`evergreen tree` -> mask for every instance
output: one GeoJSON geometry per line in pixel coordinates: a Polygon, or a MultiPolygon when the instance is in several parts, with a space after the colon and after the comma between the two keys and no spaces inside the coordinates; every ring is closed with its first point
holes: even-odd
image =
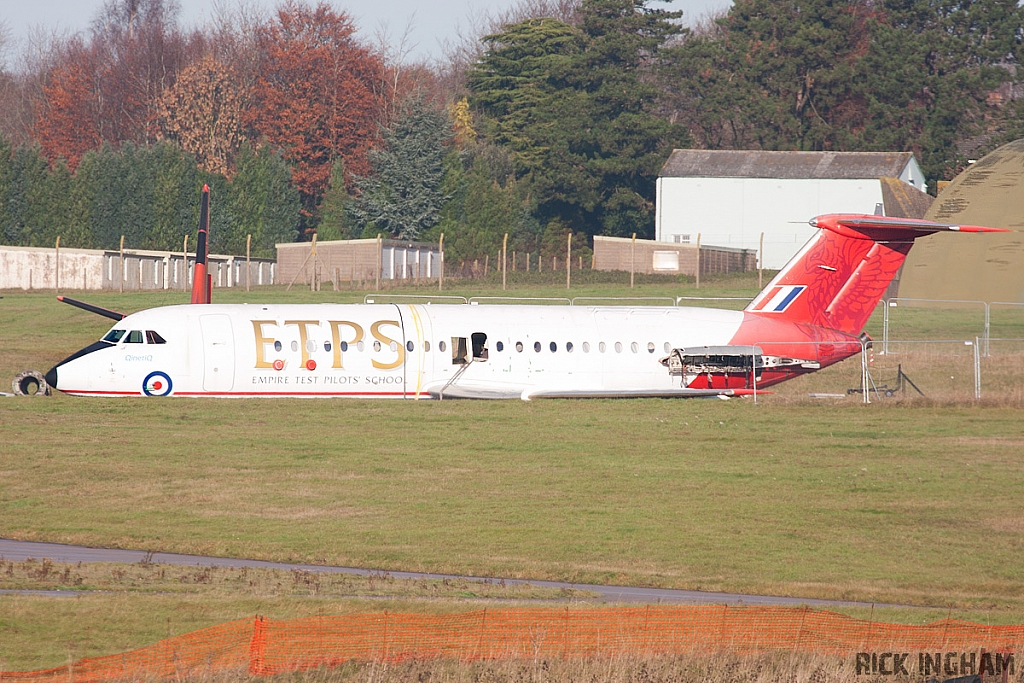
{"type": "Polygon", "coordinates": [[[161,141],[149,148],[141,155],[149,172],[148,182],[152,185],[152,224],[142,244],[145,248],[164,250],[180,249],[184,235],[196,232],[198,225],[200,189],[199,173],[194,159],[173,142],[161,141]]]}
{"type": "Polygon", "coordinates": [[[515,154],[518,176],[529,183],[542,224],[557,218],[575,232],[615,234],[652,234],[656,174],[673,147],[687,143],[685,131],[655,114],[659,94],[650,77],[652,66],[658,64],[666,41],[681,30],[674,21],[681,14],[648,8],[648,0],[582,0],[577,27],[552,19],[530,20],[506,27],[501,33],[486,38],[487,51],[467,76],[474,103],[487,118],[486,132],[494,142],[508,146],[515,154]]]}
{"type": "Polygon", "coordinates": [[[1012,76],[1009,68],[1020,53],[1024,12],[1014,0],[854,0],[843,4],[825,0],[737,0],[717,31],[691,38],[669,53],[669,67],[663,71],[664,86],[675,91],[674,113],[688,126],[700,145],[712,148],[862,151],[913,150],[919,154],[927,177],[951,177],[959,168],[957,145],[989,128],[993,112],[985,102],[990,92],[1012,76]]]}
{"type": "Polygon", "coordinates": [[[444,231],[446,259],[452,263],[497,254],[500,250],[506,233],[510,235],[510,249],[514,249],[518,241],[533,241],[531,236],[523,235],[522,204],[509,168],[503,178],[501,170],[492,165],[494,154],[487,155],[488,149],[474,144],[464,152],[453,150],[445,157],[445,175],[443,188],[448,200],[444,206],[439,224],[429,234],[434,240],[444,231]]]}
{"type": "Polygon", "coordinates": [[[226,190],[224,215],[229,224],[225,231],[225,240],[221,248],[226,252],[244,254],[247,234],[252,234],[252,255],[271,258],[276,255],[275,244],[296,241],[300,207],[298,191],[290,183],[291,173],[280,152],[265,146],[257,150],[244,143],[236,156],[236,172],[226,190]]]}
{"type": "Polygon", "coordinates": [[[0,244],[14,244],[17,233],[12,227],[12,219],[10,211],[10,193],[13,171],[13,147],[7,137],[0,133],[0,244]]]}
{"type": "Polygon", "coordinates": [[[319,208],[320,222],[317,229],[318,239],[322,240],[338,240],[349,239],[353,238],[351,222],[348,215],[348,208],[352,200],[346,188],[345,181],[344,161],[340,158],[335,160],[332,170],[329,184],[324,194],[319,208]]]}
{"type": "Polygon", "coordinates": [[[401,240],[417,240],[421,232],[428,230],[438,222],[444,199],[441,189],[445,146],[452,138],[451,124],[446,115],[419,96],[413,96],[405,102],[389,128],[384,131],[384,147],[370,152],[370,160],[375,173],[371,176],[358,178],[359,198],[352,208],[352,214],[357,224],[364,226],[373,225],[374,229],[401,240]]]}
{"type": "Polygon", "coordinates": [[[38,145],[22,145],[13,150],[7,177],[6,208],[5,224],[3,228],[3,239],[6,244],[25,246],[44,246],[49,236],[47,228],[46,199],[48,164],[38,145]]]}

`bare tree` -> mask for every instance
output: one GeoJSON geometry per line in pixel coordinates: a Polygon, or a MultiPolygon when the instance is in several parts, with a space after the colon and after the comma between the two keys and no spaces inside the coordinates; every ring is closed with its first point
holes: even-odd
{"type": "Polygon", "coordinates": [[[415,27],[415,14],[407,22],[400,34],[394,34],[388,21],[379,22],[374,32],[374,50],[382,62],[384,67],[381,73],[380,98],[383,103],[379,125],[382,129],[387,127],[394,116],[405,86],[404,79],[409,66],[408,57],[418,45],[411,40],[415,27]]]}
{"type": "Polygon", "coordinates": [[[0,68],[0,131],[14,144],[26,143],[32,139],[35,110],[42,98],[46,75],[59,61],[61,52],[72,37],[68,30],[33,24],[29,29],[27,35],[19,41],[14,41],[6,32],[3,53],[7,57],[0,68]]]}

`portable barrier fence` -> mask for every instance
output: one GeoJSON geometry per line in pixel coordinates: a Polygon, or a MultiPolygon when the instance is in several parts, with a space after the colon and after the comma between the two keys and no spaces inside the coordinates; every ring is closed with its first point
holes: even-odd
{"type": "Polygon", "coordinates": [[[955,620],[945,620],[921,626],[894,624],[855,619],[829,611],[774,607],[696,606],[580,609],[490,609],[450,615],[378,613],[328,617],[322,616],[280,621],[259,617],[230,622],[173,638],[131,652],[80,660],[67,666],[40,671],[0,673],[3,683],[112,681],[130,679],[199,676],[234,672],[260,676],[339,665],[346,662],[397,662],[436,659],[464,661],[599,658],[627,656],[668,656],[708,652],[755,654],[774,652],[804,652],[844,656],[867,652],[909,653],[982,652],[979,667],[985,668],[984,653],[1006,668],[1012,660],[1014,651],[1024,644],[1024,625],[988,626],[955,620]]]}

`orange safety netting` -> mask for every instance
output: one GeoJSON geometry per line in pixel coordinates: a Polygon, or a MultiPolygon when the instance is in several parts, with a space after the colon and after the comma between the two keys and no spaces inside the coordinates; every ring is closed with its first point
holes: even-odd
{"type": "Polygon", "coordinates": [[[236,621],[172,638],[138,650],[111,656],[83,659],[71,665],[43,671],[0,673],[2,683],[109,681],[145,677],[154,678],[236,671],[265,675],[356,661],[395,661],[441,658],[467,661],[489,659],[605,657],[624,655],[670,655],[706,651],[753,653],[774,651],[813,652],[846,655],[864,651],[931,652],[984,648],[989,651],[1010,651],[1024,645],[1024,625],[988,626],[951,619],[920,626],[883,623],[855,619],[831,612],[789,608],[710,606],[680,607],[652,607],[587,609],[492,609],[448,615],[378,613],[275,621],[261,617],[236,621]]]}

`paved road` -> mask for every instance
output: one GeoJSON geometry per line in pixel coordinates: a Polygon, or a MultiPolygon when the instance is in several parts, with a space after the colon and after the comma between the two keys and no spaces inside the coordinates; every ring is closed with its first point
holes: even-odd
{"type": "MultiPolygon", "coordinates": [[[[858,606],[869,607],[870,603],[728,593],[573,583],[537,580],[504,579],[505,584],[528,584],[539,587],[581,590],[599,594],[598,601],[622,603],[661,604],[704,604],[808,606],[813,607],[858,606]]],[[[0,539],[0,558],[10,561],[23,561],[29,558],[41,559],[47,558],[57,562],[76,563],[81,562],[138,563],[147,558],[148,552],[142,551],[111,549],[0,539]]],[[[148,561],[158,564],[239,568],[244,567],[361,575],[382,574],[382,570],[303,564],[294,564],[255,560],[178,554],[158,552],[148,556],[148,561]]],[[[453,579],[498,583],[502,579],[415,572],[387,571],[394,578],[438,580],[453,579]]]]}

